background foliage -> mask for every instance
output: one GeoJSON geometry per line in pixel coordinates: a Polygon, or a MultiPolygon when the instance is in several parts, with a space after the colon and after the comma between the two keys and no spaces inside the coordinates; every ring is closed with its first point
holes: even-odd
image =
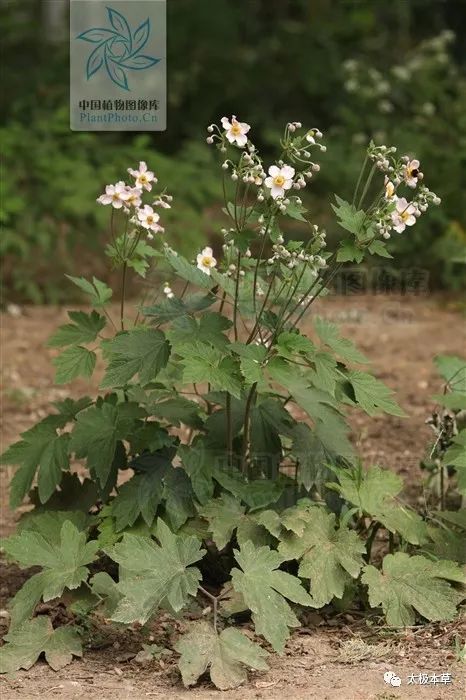
{"type": "Polygon", "coordinates": [[[4,94],[8,96],[1,123],[5,175],[0,215],[3,232],[0,251],[5,256],[4,277],[6,301],[60,301],[69,292],[62,273],[71,270],[70,260],[80,259],[81,268],[100,274],[100,242],[105,236],[105,225],[93,201],[105,183],[116,180],[123,164],[145,158],[169,186],[177,201],[167,225],[168,236],[187,253],[192,253],[208,237],[216,244],[216,216],[206,208],[220,195],[212,178],[211,155],[201,141],[205,125],[225,114],[244,114],[256,133],[263,133],[262,150],[266,156],[276,135],[272,124],[298,119],[331,132],[330,147],[324,161],[321,175],[307,202],[317,223],[326,224],[331,215],[320,194],[329,189],[343,193],[354,179],[363,148],[371,135],[380,142],[395,142],[420,158],[431,174],[431,187],[441,195],[444,205],[406,235],[391,243],[403,254],[404,266],[428,269],[431,285],[458,289],[464,276],[466,241],[465,169],[466,155],[466,115],[465,37],[450,33],[466,21],[466,6],[453,0],[398,0],[394,2],[315,0],[254,0],[246,4],[217,0],[214,13],[209,0],[167,2],[169,18],[169,128],[165,134],[72,133],[68,126],[68,40],[65,14],[62,25],[48,31],[47,3],[43,0],[24,0],[19,4],[6,0],[0,4],[4,32],[3,57],[9,68],[3,78],[4,94]]]}

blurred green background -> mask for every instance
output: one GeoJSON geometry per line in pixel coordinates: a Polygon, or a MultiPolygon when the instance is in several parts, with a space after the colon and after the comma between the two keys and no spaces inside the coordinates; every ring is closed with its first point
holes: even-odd
{"type": "Polygon", "coordinates": [[[252,125],[255,141],[267,158],[272,157],[285,121],[296,120],[323,130],[328,151],[321,159],[322,169],[304,197],[314,220],[335,232],[330,206],[331,193],[349,196],[369,139],[397,146],[420,159],[428,185],[442,197],[442,204],[402,236],[391,239],[398,266],[429,270],[430,288],[458,290],[466,283],[466,4],[465,0],[352,0],[168,0],[168,130],[164,133],[75,133],[68,126],[68,17],[59,0],[0,0],[4,67],[2,85],[5,100],[0,133],[3,155],[1,211],[4,302],[63,302],[71,293],[63,273],[105,275],[103,247],[107,234],[108,212],[94,202],[105,184],[123,178],[127,167],[145,159],[175,198],[173,209],[164,216],[167,240],[189,255],[206,242],[219,243],[220,195],[217,153],[205,144],[205,125],[233,113],[252,125]]]}

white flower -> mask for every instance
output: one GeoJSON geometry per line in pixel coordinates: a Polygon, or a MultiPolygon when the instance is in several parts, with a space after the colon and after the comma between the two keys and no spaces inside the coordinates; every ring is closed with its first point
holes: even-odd
{"type": "Polygon", "coordinates": [[[226,138],[231,143],[235,143],[241,147],[245,146],[247,142],[247,138],[246,134],[250,131],[250,124],[240,122],[237,120],[235,115],[233,115],[230,121],[227,117],[223,117],[221,120],[222,125],[226,132],[226,138]]]}
{"type": "Polygon", "coordinates": [[[126,206],[132,206],[137,208],[141,206],[141,199],[142,191],[140,188],[127,186],[126,189],[128,196],[125,202],[126,206]]]}
{"type": "Polygon", "coordinates": [[[419,170],[420,162],[417,160],[410,160],[406,165],[404,172],[404,177],[406,184],[410,187],[415,188],[417,184],[419,176],[419,170]]]}
{"type": "Polygon", "coordinates": [[[154,199],[153,206],[159,206],[166,209],[170,209],[172,207],[171,206],[166,199],[159,198],[155,200],[154,199]]]}
{"type": "Polygon", "coordinates": [[[409,203],[405,198],[399,198],[396,203],[396,209],[392,214],[392,222],[394,230],[401,234],[405,230],[406,226],[411,226],[416,223],[416,219],[415,215],[416,209],[414,205],[409,203]]]}
{"type": "Polygon", "coordinates": [[[217,263],[216,259],[213,256],[213,251],[211,247],[205,247],[202,252],[197,255],[197,268],[203,271],[205,274],[210,275],[211,269],[215,267],[217,263]]]}
{"type": "Polygon", "coordinates": [[[271,194],[274,199],[284,196],[286,190],[290,189],[292,186],[292,179],[295,174],[295,170],[291,166],[285,165],[280,168],[274,165],[269,168],[268,172],[270,177],[265,179],[265,185],[271,189],[271,194]]]}
{"type": "Polygon", "coordinates": [[[120,181],[114,185],[107,185],[105,189],[105,193],[98,197],[97,202],[104,205],[111,204],[115,208],[120,210],[129,198],[127,187],[123,181],[120,181]]]}
{"type": "Polygon", "coordinates": [[[128,168],[128,172],[135,178],[135,182],[136,186],[142,189],[149,191],[153,188],[151,183],[156,183],[157,179],[152,171],[148,171],[147,165],[144,161],[140,161],[138,170],[128,168]]]}
{"type": "Polygon", "coordinates": [[[168,284],[166,284],[163,289],[163,293],[167,296],[168,299],[172,299],[174,296],[174,294],[171,288],[168,284]]]}
{"type": "Polygon", "coordinates": [[[389,180],[389,179],[386,175],[384,183],[385,187],[385,198],[388,200],[392,200],[395,198],[396,194],[396,188],[393,182],[389,180]]]}
{"type": "Polygon", "coordinates": [[[161,231],[162,233],[163,229],[158,223],[160,218],[158,213],[154,211],[152,207],[146,204],[143,208],[137,211],[137,215],[141,226],[147,229],[156,233],[161,231]]]}

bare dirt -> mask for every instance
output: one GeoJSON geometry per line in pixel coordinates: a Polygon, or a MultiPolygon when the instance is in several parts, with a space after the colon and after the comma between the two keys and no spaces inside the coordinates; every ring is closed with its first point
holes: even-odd
{"type": "MultiPolygon", "coordinates": [[[[459,664],[454,647],[455,641],[464,643],[465,630],[460,621],[447,625],[426,625],[393,636],[375,617],[369,620],[343,614],[326,616],[326,611],[309,613],[302,627],[288,643],[284,655],[271,657],[270,672],[250,674],[249,683],[235,691],[217,692],[206,679],[189,692],[183,688],[175,664],[175,654],[140,665],[134,658],[143,641],[170,648],[183,625],[163,617],[147,631],[117,632],[103,622],[94,629],[90,637],[93,648],[86,650],[84,658],[55,673],[41,660],[31,670],[0,679],[1,698],[82,698],[91,696],[99,700],[131,698],[209,698],[274,700],[286,696],[298,699],[385,700],[392,698],[464,698],[464,665],[459,664]],[[410,674],[451,673],[452,683],[408,683],[410,674]],[[382,678],[385,671],[393,670],[401,679],[401,687],[388,686],[382,678]]],[[[409,416],[404,419],[392,417],[371,418],[356,413],[350,417],[357,444],[366,465],[378,464],[400,473],[406,482],[406,499],[422,502],[423,492],[419,463],[432,436],[425,421],[433,407],[430,397],[440,389],[432,358],[437,354],[466,354],[466,321],[460,304],[442,297],[333,296],[319,302],[318,313],[341,325],[342,332],[353,340],[371,360],[375,375],[396,391],[398,401],[409,416]]],[[[80,380],[65,388],[54,386],[51,360],[56,352],[44,345],[53,330],[67,318],[64,310],[55,308],[22,308],[19,315],[2,314],[2,451],[38,420],[47,415],[50,401],[61,399],[71,391],[74,396],[97,393],[99,372],[91,384],[80,380]]],[[[0,624],[3,634],[8,624],[3,611],[8,600],[22,584],[28,573],[3,563],[0,570],[0,624]]],[[[7,506],[7,490],[14,469],[7,467],[0,472],[0,535],[11,534],[21,512],[11,513],[7,506]]],[[[59,610],[43,610],[55,617],[63,613],[59,610]]]]}

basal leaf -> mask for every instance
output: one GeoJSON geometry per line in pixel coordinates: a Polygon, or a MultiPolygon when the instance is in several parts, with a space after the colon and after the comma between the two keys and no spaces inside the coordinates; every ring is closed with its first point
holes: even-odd
{"type": "Polygon", "coordinates": [[[410,543],[418,545],[427,542],[427,525],[418,513],[400,503],[398,497],[403,485],[401,478],[389,470],[384,470],[377,467],[372,467],[365,472],[361,468],[347,469],[334,469],[338,477],[339,485],[332,483],[332,488],[338,491],[343,498],[359,508],[360,512],[376,519],[392,532],[397,532],[410,543]]]}
{"type": "Polygon", "coordinates": [[[72,589],[76,588],[87,578],[88,572],[87,565],[94,560],[98,545],[96,541],[87,542],[87,534],[79,530],[71,521],[67,520],[63,524],[60,531],[60,540],[55,542],[51,541],[38,531],[32,530],[26,530],[3,541],[3,547],[9,557],[13,558],[21,567],[40,566],[44,569],[41,575],[42,595],[45,602],[61,595],[65,588],[72,589]]]}
{"type": "Polygon", "coordinates": [[[53,629],[50,619],[44,616],[39,616],[33,620],[25,622],[22,626],[8,633],[4,638],[7,643],[0,650],[0,673],[9,673],[22,668],[26,670],[30,669],[38,659],[41,653],[45,654],[46,660],[55,672],[72,662],[72,656],[82,656],[82,645],[77,629],[69,626],[53,629]]]}
{"type": "Polygon", "coordinates": [[[304,527],[302,535],[291,532],[282,536],[278,551],[287,559],[297,559],[300,563],[298,576],[310,579],[311,586],[310,591],[314,607],[321,607],[331,602],[334,597],[342,598],[346,587],[350,580],[357,577],[363,565],[362,555],[366,552],[365,546],[354,531],[344,528],[337,528],[335,514],[326,512],[323,508],[312,508],[309,512],[310,517],[304,527]]]}
{"type": "Polygon", "coordinates": [[[188,687],[195,684],[200,677],[209,669],[212,682],[221,690],[226,690],[236,688],[247,680],[246,667],[252,668],[256,670],[268,670],[265,660],[269,653],[252,642],[239,630],[232,628],[227,628],[218,634],[208,622],[200,621],[191,625],[190,631],[177,642],[176,649],[181,655],[178,664],[181,672],[184,685],[188,687]]]}
{"type": "Polygon", "coordinates": [[[204,553],[197,537],[174,535],[164,523],[160,518],[157,522],[157,537],[159,544],[147,537],[125,534],[121,542],[116,544],[107,554],[120,565],[120,580],[117,587],[122,596],[111,619],[120,622],[128,623],[139,622],[143,625],[166,599],[174,611],[180,611],[186,604],[190,596],[196,595],[201,575],[199,569],[190,565],[201,559],[204,553]]]}
{"type": "Polygon", "coordinates": [[[237,498],[225,492],[221,497],[209,501],[198,509],[200,514],[208,520],[210,530],[213,539],[218,549],[223,549],[229,542],[241,519],[245,512],[245,508],[237,498]]]}
{"type": "Polygon", "coordinates": [[[372,607],[382,607],[389,626],[400,627],[413,625],[416,621],[415,612],[430,621],[448,621],[454,618],[460,597],[449,581],[464,582],[464,575],[460,567],[452,562],[433,561],[423,556],[410,556],[406,553],[399,552],[385,556],[381,572],[372,565],[365,566],[362,581],[369,587],[369,602],[372,607]]]}
{"type": "Polygon", "coordinates": [[[289,627],[299,627],[299,622],[288,603],[286,599],[302,605],[312,605],[312,599],[302,586],[300,581],[294,576],[278,569],[284,558],[280,554],[266,546],[255,548],[251,542],[245,542],[239,551],[235,549],[235,558],[242,570],[235,568],[231,572],[233,588],[242,595],[251,612],[257,634],[263,635],[271,644],[275,650],[281,652],[289,635],[289,627]]]}

